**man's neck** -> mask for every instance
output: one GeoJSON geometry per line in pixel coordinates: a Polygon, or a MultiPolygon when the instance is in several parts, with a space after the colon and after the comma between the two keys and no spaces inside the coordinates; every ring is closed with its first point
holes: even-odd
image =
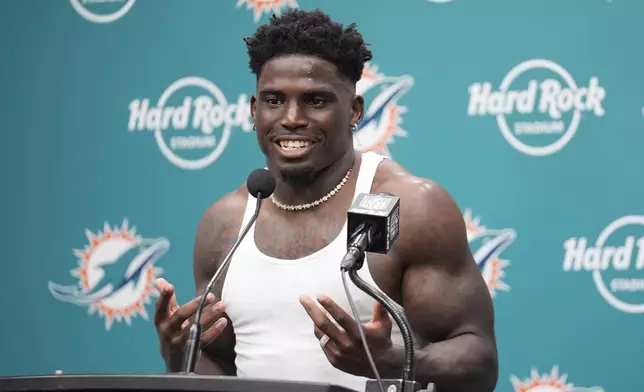
{"type": "Polygon", "coordinates": [[[292,205],[304,204],[316,201],[326,195],[340,183],[354,163],[356,154],[354,150],[350,149],[337,161],[330,166],[314,174],[310,181],[304,182],[300,182],[289,179],[285,179],[280,176],[276,176],[276,188],[274,194],[278,201],[285,204],[292,205]]]}

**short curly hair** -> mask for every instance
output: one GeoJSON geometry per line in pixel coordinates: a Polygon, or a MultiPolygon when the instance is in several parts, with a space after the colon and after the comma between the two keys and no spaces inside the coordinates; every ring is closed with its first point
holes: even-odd
{"type": "Polygon", "coordinates": [[[287,55],[312,55],[333,63],[344,76],[354,83],[360,80],[365,63],[372,59],[372,54],[358,31],[354,22],[345,28],[342,24],[335,22],[327,15],[318,9],[311,11],[305,11],[298,9],[290,9],[277,18],[274,14],[268,23],[259,27],[253,36],[244,39],[247,48],[250,69],[258,78],[265,63],[275,57],[287,55]]]}

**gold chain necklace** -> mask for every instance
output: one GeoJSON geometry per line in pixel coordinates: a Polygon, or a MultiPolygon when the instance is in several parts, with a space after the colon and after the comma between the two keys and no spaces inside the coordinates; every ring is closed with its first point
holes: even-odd
{"type": "Polygon", "coordinates": [[[330,199],[333,196],[338,193],[341,188],[345,185],[348,180],[350,176],[352,171],[352,166],[337,186],[324,196],[317,200],[313,202],[303,204],[293,205],[287,205],[280,202],[276,200],[274,194],[271,195],[271,201],[278,207],[284,210],[292,211],[296,211],[303,210],[315,207],[330,199]]]}

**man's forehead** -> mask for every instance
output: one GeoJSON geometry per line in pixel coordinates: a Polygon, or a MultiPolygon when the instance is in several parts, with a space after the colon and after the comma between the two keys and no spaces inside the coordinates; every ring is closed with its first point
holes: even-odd
{"type": "Polygon", "coordinates": [[[264,65],[259,82],[261,87],[279,86],[287,84],[292,84],[313,89],[327,87],[325,88],[345,89],[346,82],[342,80],[335,65],[328,61],[310,56],[285,56],[273,59],[269,61],[264,65]]]}

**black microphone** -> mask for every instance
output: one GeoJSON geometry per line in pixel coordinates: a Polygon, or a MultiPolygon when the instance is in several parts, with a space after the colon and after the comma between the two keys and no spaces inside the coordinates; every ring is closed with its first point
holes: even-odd
{"type": "Polygon", "coordinates": [[[365,252],[370,252],[384,254],[388,253],[392,245],[397,238],[399,231],[400,207],[400,199],[392,194],[382,192],[377,194],[361,194],[356,198],[348,212],[347,233],[348,251],[342,261],[342,268],[346,270],[353,269],[354,264],[362,261],[365,252]]]}
{"type": "Polygon", "coordinates": [[[201,326],[200,321],[207,294],[210,292],[230,262],[232,256],[247,233],[256,220],[258,216],[262,200],[268,197],[274,192],[276,184],[275,178],[267,169],[256,169],[247,177],[247,188],[250,194],[257,199],[255,211],[238,238],[214,275],[209,282],[205,289],[195,316],[195,320],[190,328],[188,337],[185,345],[185,349],[183,365],[183,373],[194,373],[194,371],[198,357],[201,332],[201,326]]]}
{"type": "Polygon", "coordinates": [[[347,252],[341,261],[341,266],[343,281],[350,305],[355,319],[359,321],[359,315],[347,286],[344,273],[347,272],[354,284],[381,304],[392,317],[400,329],[403,338],[405,351],[405,362],[400,380],[382,380],[378,372],[368,347],[364,333],[360,326],[360,334],[367,355],[371,364],[376,380],[366,380],[366,392],[393,390],[400,392],[418,392],[421,388],[420,384],[414,380],[414,344],[411,329],[404,313],[399,309],[398,305],[379,289],[370,285],[356,273],[363,265],[366,252],[385,254],[389,252],[399,233],[400,211],[400,198],[392,194],[382,192],[375,194],[359,194],[348,211],[347,234],[347,252]]]}

